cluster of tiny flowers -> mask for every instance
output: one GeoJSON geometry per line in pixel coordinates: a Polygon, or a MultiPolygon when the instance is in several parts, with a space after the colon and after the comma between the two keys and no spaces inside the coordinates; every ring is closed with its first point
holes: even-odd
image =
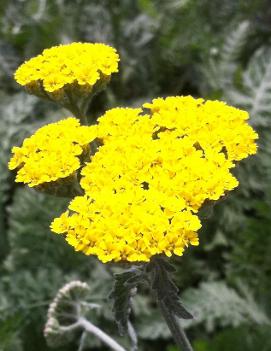
{"type": "Polygon", "coordinates": [[[27,61],[19,67],[15,73],[15,79],[20,85],[24,86],[32,93],[36,91],[41,87],[46,93],[55,93],[60,91],[64,86],[76,83],[78,87],[83,87],[90,92],[97,81],[101,79],[108,79],[113,73],[118,71],[118,65],[119,57],[115,49],[107,45],[99,43],[72,43],[65,45],[61,45],[46,49],[39,55],[27,61]]]}
{"type": "Polygon", "coordinates": [[[143,114],[142,109],[117,108],[108,111],[99,119],[96,128],[96,136],[102,144],[81,170],[81,186],[85,194],[72,200],[67,211],[53,221],[51,227],[54,232],[64,234],[69,244],[88,255],[96,255],[102,262],[117,261],[149,261],[153,255],[162,254],[169,256],[173,254],[182,255],[186,245],[198,245],[197,231],[202,227],[198,215],[199,209],[208,201],[217,200],[227,192],[235,188],[239,183],[230,171],[239,161],[256,152],[256,143],[257,135],[247,122],[248,117],[247,113],[217,101],[206,101],[189,97],[172,97],[156,99],[142,106],[150,112],[143,114]]]}
{"type": "Polygon", "coordinates": [[[83,152],[89,148],[89,144],[95,139],[96,135],[95,126],[91,127],[81,126],[77,119],[71,117],[64,120],[44,126],[37,131],[30,137],[25,139],[21,147],[13,147],[12,150],[13,155],[9,163],[9,169],[18,169],[16,177],[16,182],[22,182],[27,184],[31,187],[39,186],[38,185],[55,181],[59,179],[66,178],[74,173],[80,166],[80,162],[79,157],[83,152]]]}

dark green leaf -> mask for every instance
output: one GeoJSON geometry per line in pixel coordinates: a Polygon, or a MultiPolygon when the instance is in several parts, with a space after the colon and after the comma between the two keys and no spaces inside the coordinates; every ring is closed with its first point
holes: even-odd
{"type": "Polygon", "coordinates": [[[137,286],[142,279],[143,275],[143,272],[141,268],[131,268],[131,269],[122,273],[115,274],[114,277],[115,279],[113,289],[109,297],[113,300],[113,308],[115,319],[118,325],[119,331],[121,335],[127,333],[129,316],[131,308],[131,297],[136,291],[137,286]]]}
{"type": "Polygon", "coordinates": [[[176,316],[180,318],[187,319],[192,319],[193,317],[190,312],[188,312],[181,302],[178,295],[179,289],[173,281],[170,275],[174,270],[174,269],[166,260],[159,257],[154,257],[151,262],[148,266],[148,270],[151,276],[151,286],[158,300],[164,303],[168,310],[176,316]]]}

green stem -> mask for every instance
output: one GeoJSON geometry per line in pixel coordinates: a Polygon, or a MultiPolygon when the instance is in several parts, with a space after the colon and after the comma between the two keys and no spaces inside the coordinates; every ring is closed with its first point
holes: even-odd
{"type": "Polygon", "coordinates": [[[72,112],[75,117],[79,118],[81,123],[84,125],[88,125],[88,121],[87,117],[84,112],[80,110],[80,109],[74,101],[70,93],[68,92],[66,92],[66,95],[69,101],[69,104],[65,107],[68,109],[72,112]]]}
{"type": "Polygon", "coordinates": [[[192,345],[190,343],[184,331],[181,327],[177,320],[176,316],[171,313],[173,312],[169,311],[169,310],[164,302],[158,299],[158,303],[164,318],[167,324],[169,329],[171,332],[176,344],[179,348],[182,351],[193,351],[192,345]]]}
{"type": "Polygon", "coordinates": [[[93,96],[94,95],[90,95],[89,97],[84,100],[82,104],[82,108],[81,108],[84,115],[87,116],[87,111],[89,107],[91,102],[92,102],[93,96]]]}
{"type": "Polygon", "coordinates": [[[178,296],[179,290],[170,275],[174,272],[174,267],[162,257],[157,256],[152,258],[151,262],[147,265],[146,273],[150,275],[150,285],[156,299],[166,322],[180,351],[194,351],[184,331],[179,323],[178,318],[187,319],[191,319],[193,317],[182,304],[178,296]]]}

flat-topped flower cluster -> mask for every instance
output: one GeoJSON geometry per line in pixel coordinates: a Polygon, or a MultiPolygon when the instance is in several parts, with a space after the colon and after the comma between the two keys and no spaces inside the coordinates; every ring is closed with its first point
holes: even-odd
{"type": "Polygon", "coordinates": [[[92,91],[95,84],[104,81],[108,81],[112,73],[118,72],[118,66],[119,56],[115,49],[107,45],[100,43],[73,43],[71,44],[61,45],[46,49],[39,55],[27,61],[20,66],[15,73],[15,80],[21,85],[25,87],[31,93],[36,94],[41,96],[45,94],[50,98],[58,100],[60,96],[63,98],[64,91],[69,94],[76,90],[81,94],[87,95],[92,91]]]}
{"type": "Polygon", "coordinates": [[[87,149],[89,149],[89,145],[96,137],[95,128],[80,125],[79,121],[75,118],[70,117],[55,123],[52,123],[41,128],[29,138],[25,139],[21,147],[12,147],[13,156],[9,163],[9,169],[19,169],[16,176],[15,181],[27,184],[31,187],[65,178],[73,174],[76,170],[80,168],[80,163],[79,156],[87,149]]]}
{"type": "Polygon", "coordinates": [[[96,255],[102,262],[117,261],[149,261],[152,256],[159,254],[172,255],[182,255],[186,246],[199,244],[197,231],[202,227],[197,213],[207,201],[217,200],[238,185],[238,181],[231,173],[237,162],[256,152],[257,133],[247,123],[248,113],[217,101],[206,101],[188,96],[155,99],[141,108],[116,108],[108,111],[98,119],[98,123],[91,126],[81,126],[75,118],[69,118],[43,127],[32,136],[24,141],[22,147],[13,149],[13,155],[9,164],[10,169],[18,169],[16,181],[26,183],[33,187],[42,184],[50,184],[71,176],[80,181],[81,193],[71,201],[68,210],[52,222],[51,229],[56,233],[64,234],[69,244],[88,255],[96,255]]]}

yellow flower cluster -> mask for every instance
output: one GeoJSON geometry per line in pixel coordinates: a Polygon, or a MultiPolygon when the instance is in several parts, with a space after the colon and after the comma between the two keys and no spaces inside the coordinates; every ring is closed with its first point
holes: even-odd
{"type": "Polygon", "coordinates": [[[80,126],[79,120],[71,117],[64,120],[41,127],[38,131],[29,138],[25,139],[21,147],[13,147],[12,151],[13,155],[9,163],[9,169],[12,170],[18,168],[16,182],[22,182],[27,184],[31,187],[37,186],[41,184],[55,181],[59,179],[66,178],[74,173],[80,166],[80,162],[79,157],[85,150],[89,148],[88,144],[96,138],[96,130],[95,126],[90,127],[80,126]]]}
{"type": "Polygon", "coordinates": [[[101,80],[107,80],[113,73],[118,71],[118,65],[119,57],[115,49],[107,45],[99,43],[72,43],[65,45],[61,45],[46,49],[39,55],[27,61],[20,66],[15,73],[15,80],[21,85],[26,87],[29,91],[33,93],[37,92],[40,88],[44,89],[46,93],[59,93],[64,86],[74,84],[83,87],[90,92],[95,83],[101,80]]]}
{"type": "Polygon", "coordinates": [[[69,210],[53,221],[51,227],[54,232],[65,234],[69,244],[88,255],[97,255],[102,262],[115,261],[148,261],[155,254],[181,255],[187,245],[198,245],[197,231],[202,227],[197,213],[207,200],[216,200],[237,186],[238,182],[229,170],[235,167],[235,162],[255,153],[257,135],[247,123],[247,113],[217,101],[206,101],[189,97],[173,97],[155,99],[152,103],[142,105],[151,112],[145,114],[139,109],[116,108],[109,111],[103,116],[99,118],[96,133],[102,144],[82,170],[81,186],[85,192],[85,196],[78,196],[69,204],[69,210]]]}

